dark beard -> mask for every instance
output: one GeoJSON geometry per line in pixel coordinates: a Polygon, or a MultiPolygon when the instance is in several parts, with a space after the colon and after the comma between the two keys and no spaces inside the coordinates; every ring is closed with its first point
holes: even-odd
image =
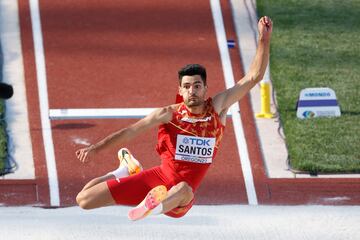
{"type": "Polygon", "coordinates": [[[191,100],[184,101],[185,105],[188,107],[195,107],[200,106],[205,102],[199,99],[194,100],[196,101],[193,100],[189,101],[191,100]]]}

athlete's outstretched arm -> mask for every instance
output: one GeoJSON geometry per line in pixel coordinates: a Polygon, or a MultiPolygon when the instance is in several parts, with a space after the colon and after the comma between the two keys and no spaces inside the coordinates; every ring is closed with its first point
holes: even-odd
{"type": "Polygon", "coordinates": [[[239,100],[249,92],[251,88],[255,86],[258,82],[262,80],[269,60],[270,40],[273,27],[271,19],[266,16],[260,19],[258,23],[258,28],[259,34],[258,45],[257,49],[256,54],[252,62],[249,72],[231,88],[228,89],[216,95],[213,99],[215,110],[219,113],[226,109],[239,100]]]}
{"type": "Polygon", "coordinates": [[[78,159],[82,162],[87,162],[94,153],[104,148],[116,146],[120,146],[124,143],[132,139],[150,129],[162,123],[165,123],[171,120],[172,114],[172,110],[171,105],[167,107],[157,109],[153,112],[144,118],[129,126],[113,133],[103,139],[97,143],[85,148],[80,149],[76,151],[76,155],[78,159]]]}

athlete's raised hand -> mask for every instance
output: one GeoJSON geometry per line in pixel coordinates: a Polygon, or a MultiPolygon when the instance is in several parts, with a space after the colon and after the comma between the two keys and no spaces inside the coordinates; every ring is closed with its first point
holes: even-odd
{"type": "Polygon", "coordinates": [[[273,25],[271,19],[267,16],[261,17],[258,23],[259,39],[266,40],[270,40],[271,35],[273,27],[273,25]]]}
{"type": "Polygon", "coordinates": [[[92,155],[94,155],[95,151],[93,144],[92,146],[91,144],[91,146],[80,149],[76,151],[76,157],[83,163],[85,163],[91,160],[92,155]]]}

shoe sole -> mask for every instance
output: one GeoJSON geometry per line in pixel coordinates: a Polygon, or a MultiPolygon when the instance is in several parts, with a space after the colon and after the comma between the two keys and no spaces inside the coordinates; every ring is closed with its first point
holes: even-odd
{"type": "Polygon", "coordinates": [[[149,191],[149,192],[142,202],[136,207],[130,210],[128,215],[129,219],[134,221],[142,219],[149,215],[151,212],[151,210],[158,206],[167,196],[167,190],[165,186],[161,185],[160,185],[149,191]],[[150,198],[152,197],[154,201],[150,203],[150,198]]]}
{"type": "Polygon", "coordinates": [[[145,204],[148,209],[152,209],[154,208],[166,198],[167,194],[167,188],[163,185],[159,185],[151,190],[148,194],[145,199],[145,204]],[[150,206],[148,205],[152,203],[150,203],[147,201],[151,195],[154,199],[155,201],[153,204],[156,206],[150,206]]]}

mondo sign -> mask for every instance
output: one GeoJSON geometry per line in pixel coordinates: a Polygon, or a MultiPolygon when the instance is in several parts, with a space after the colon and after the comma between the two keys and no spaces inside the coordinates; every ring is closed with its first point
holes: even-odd
{"type": "Polygon", "coordinates": [[[332,89],[328,88],[306,88],[301,91],[299,99],[297,105],[297,117],[303,119],[317,117],[333,117],[341,115],[340,110],[337,99],[335,93],[332,89]]]}

